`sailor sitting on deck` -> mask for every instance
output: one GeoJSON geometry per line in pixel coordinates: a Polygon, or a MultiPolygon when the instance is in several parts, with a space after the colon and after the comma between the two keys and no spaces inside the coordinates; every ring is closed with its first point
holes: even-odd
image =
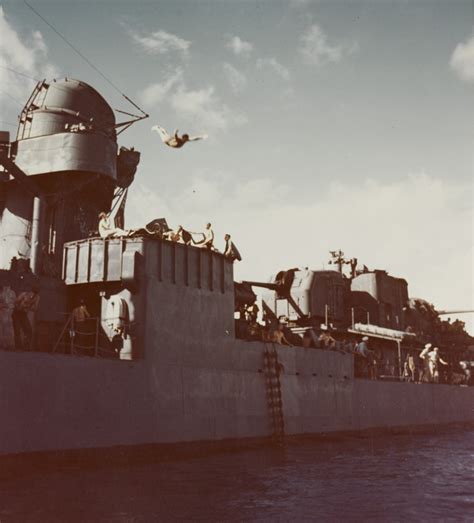
{"type": "Polygon", "coordinates": [[[100,237],[105,239],[108,238],[115,238],[120,237],[127,236],[131,233],[119,228],[112,226],[110,219],[105,212],[101,212],[98,217],[99,217],[99,223],[98,228],[100,237]]]}
{"type": "Polygon", "coordinates": [[[163,233],[163,238],[167,240],[179,243],[181,242],[181,234],[182,228],[180,225],[176,231],[173,230],[163,233]]]}
{"type": "Polygon", "coordinates": [[[191,137],[190,138],[188,134],[184,134],[180,137],[178,134],[178,129],[176,129],[173,135],[169,135],[165,129],[158,125],[152,126],[152,131],[158,132],[163,143],[170,147],[175,148],[180,148],[187,142],[195,141],[205,139],[208,137],[206,135],[191,137]]]}
{"type": "Polygon", "coordinates": [[[191,234],[180,225],[176,231],[168,231],[163,234],[163,238],[178,243],[183,243],[186,245],[190,245],[192,242],[192,238],[191,234]]]}
{"type": "Polygon", "coordinates": [[[202,241],[194,242],[198,247],[213,250],[214,233],[211,227],[211,223],[207,223],[206,225],[206,229],[204,233],[190,233],[193,234],[201,234],[203,237],[202,241]]]}

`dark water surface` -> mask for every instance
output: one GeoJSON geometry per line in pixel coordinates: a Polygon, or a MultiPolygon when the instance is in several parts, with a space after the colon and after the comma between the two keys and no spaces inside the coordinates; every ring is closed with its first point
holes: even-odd
{"type": "Polygon", "coordinates": [[[19,522],[147,522],[180,520],[205,521],[474,521],[474,431],[457,430],[435,434],[401,435],[343,439],[335,441],[314,441],[290,445],[283,451],[269,449],[249,450],[190,459],[148,464],[131,463],[127,465],[49,468],[39,467],[17,474],[0,475],[0,523],[19,522]]]}

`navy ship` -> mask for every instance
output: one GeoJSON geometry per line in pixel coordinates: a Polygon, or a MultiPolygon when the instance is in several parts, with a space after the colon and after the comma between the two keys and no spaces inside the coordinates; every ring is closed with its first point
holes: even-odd
{"type": "Polygon", "coordinates": [[[113,109],[93,87],[75,79],[39,82],[22,111],[15,141],[5,132],[0,133],[0,351],[0,455],[142,446],[187,445],[191,442],[215,445],[250,441],[280,441],[297,436],[474,422],[473,388],[469,386],[469,371],[458,364],[473,359],[468,353],[473,341],[460,324],[446,323],[429,303],[409,297],[407,281],[345,259],[341,250],[331,253],[333,270],[289,269],[272,276],[268,282],[234,282],[232,258],[172,235],[164,218],[155,219],[140,230],[101,238],[98,232],[98,215],[104,211],[113,227],[124,228],[124,208],[141,156],[133,147],[118,147],[117,137],[131,122],[117,123],[113,109]],[[419,356],[427,342],[438,346],[444,363],[434,385],[425,383],[423,360],[419,356]],[[12,319],[22,300],[32,306],[24,308],[21,322],[12,319]]]}

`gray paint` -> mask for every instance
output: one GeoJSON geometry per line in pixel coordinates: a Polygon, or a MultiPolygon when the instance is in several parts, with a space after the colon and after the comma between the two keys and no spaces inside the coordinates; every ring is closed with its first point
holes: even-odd
{"type": "MultiPolygon", "coordinates": [[[[50,223],[45,223],[46,233],[53,229],[57,244],[48,253],[53,256],[62,250],[62,242],[87,236],[90,230],[96,228],[98,212],[109,209],[117,172],[117,148],[114,113],[105,100],[91,86],[76,80],[65,79],[49,84],[41,81],[36,87],[21,114],[17,138],[11,149],[17,172],[15,176],[29,180],[26,176],[35,176],[35,185],[41,192],[43,216],[52,218],[50,223]]],[[[4,182],[4,205],[0,213],[0,270],[9,268],[12,256],[32,258],[32,266],[35,272],[41,272],[40,252],[41,246],[49,243],[39,229],[42,220],[36,218],[32,225],[33,201],[27,184],[19,184],[17,179],[4,182]],[[35,234],[32,242],[31,228],[35,234]]],[[[60,265],[56,255],[55,264],[60,265]]]]}
{"type": "MultiPolygon", "coordinates": [[[[133,361],[108,360],[53,354],[0,352],[0,384],[0,454],[35,451],[197,441],[218,441],[237,438],[267,437],[272,433],[267,407],[263,362],[264,343],[234,339],[233,313],[234,301],[232,264],[220,255],[199,249],[157,240],[137,240],[133,242],[142,257],[135,284],[118,292],[130,303],[131,316],[137,323],[134,333],[133,361]]],[[[286,432],[291,435],[425,424],[474,421],[472,408],[473,388],[354,380],[352,355],[313,349],[277,347],[279,358],[284,367],[281,382],[286,432]]],[[[121,283],[104,281],[104,288],[115,294],[121,283]]]]}
{"type": "Polygon", "coordinates": [[[79,133],[63,132],[57,134],[18,141],[16,164],[29,175],[40,175],[46,173],[76,171],[94,174],[101,174],[116,179],[116,165],[117,143],[104,135],[92,133],[79,133]]]}
{"type": "Polygon", "coordinates": [[[22,112],[17,135],[16,152],[16,165],[29,175],[34,175],[58,172],[85,172],[104,175],[116,178],[116,162],[117,148],[115,128],[115,117],[113,111],[105,100],[95,89],[81,81],[66,78],[49,83],[41,82],[37,85],[22,112]]]}
{"type": "MultiPolygon", "coordinates": [[[[293,283],[291,287],[291,296],[304,314],[311,318],[324,320],[326,312],[326,306],[328,306],[328,315],[330,322],[343,322],[348,319],[346,313],[348,306],[350,281],[335,270],[321,271],[306,269],[296,270],[293,283]]],[[[277,316],[287,315],[291,321],[296,321],[299,316],[287,299],[278,299],[274,291],[263,290],[261,293],[263,298],[277,316]]]]}
{"type": "Polygon", "coordinates": [[[12,257],[24,257],[28,258],[30,254],[31,238],[31,222],[33,203],[33,195],[26,192],[22,186],[14,182],[8,182],[6,189],[5,206],[1,214],[0,229],[0,269],[9,269],[12,257]]]}
{"type": "MultiPolygon", "coordinates": [[[[150,349],[150,358],[133,362],[113,361],[45,354],[0,353],[0,363],[3,377],[0,387],[0,414],[5,422],[0,425],[0,450],[2,454],[46,450],[69,449],[193,441],[217,441],[232,438],[264,437],[270,435],[263,375],[257,371],[262,365],[262,344],[220,339],[204,349],[198,342],[179,347],[162,335],[150,349]]],[[[438,423],[473,421],[471,388],[373,382],[343,378],[350,357],[335,353],[296,348],[278,350],[286,370],[282,377],[283,404],[287,434],[302,434],[438,423]]]]}

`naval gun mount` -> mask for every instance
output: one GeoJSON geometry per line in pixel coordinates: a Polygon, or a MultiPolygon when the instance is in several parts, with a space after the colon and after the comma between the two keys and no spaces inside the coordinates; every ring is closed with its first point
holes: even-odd
{"type": "Polygon", "coordinates": [[[262,293],[262,303],[265,313],[274,318],[285,317],[293,324],[298,326],[319,327],[321,323],[345,326],[349,320],[347,310],[350,297],[350,280],[341,273],[335,270],[324,270],[318,271],[306,269],[293,268],[280,271],[268,282],[244,281],[236,287],[236,309],[246,302],[242,301],[248,298],[249,294],[248,290],[256,287],[264,289],[262,293]]]}
{"type": "MultiPolygon", "coordinates": [[[[10,141],[9,132],[0,132],[0,191],[0,282],[2,289],[12,290],[16,294],[31,287],[33,280],[40,288],[40,305],[37,317],[39,323],[45,324],[45,331],[54,332],[53,324],[62,321],[67,310],[68,295],[61,279],[64,243],[85,239],[96,229],[98,212],[114,209],[116,222],[123,221],[123,205],[127,188],[132,183],[141,153],[117,145],[117,129],[125,124],[116,122],[114,112],[105,99],[92,87],[82,81],[66,78],[50,82],[42,81],[37,84],[20,115],[16,140],[10,141]]],[[[11,340],[0,339],[1,347],[11,347],[11,340]]],[[[1,314],[8,316],[11,312],[7,307],[1,314]]]]}

